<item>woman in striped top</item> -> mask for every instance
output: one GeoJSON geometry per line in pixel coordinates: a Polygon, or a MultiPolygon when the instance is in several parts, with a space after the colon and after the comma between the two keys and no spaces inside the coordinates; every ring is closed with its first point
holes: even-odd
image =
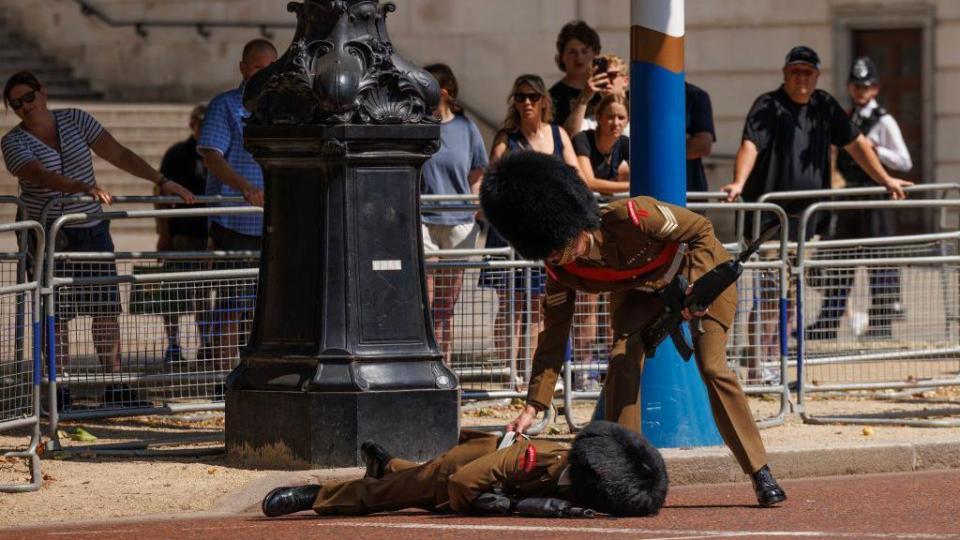
{"type": "MultiPolygon", "coordinates": [[[[102,211],[101,204],[111,204],[111,195],[96,185],[91,151],[120,169],[156,184],[161,194],[178,196],[188,203],[195,202],[193,194],[182,186],[164,177],[135,153],[117,142],[92,116],[79,109],[48,110],[46,92],[35,76],[28,72],[19,72],[8,78],[3,93],[4,102],[21,119],[21,123],[4,135],[0,144],[7,169],[19,180],[21,196],[30,219],[39,220],[43,206],[52,200],[75,194],[84,194],[94,198],[92,202],[65,202],[54,207],[47,217],[49,222],[66,213],[97,213],[102,211]]],[[[63,365],[69,348],[65,323],[78,315],[92,315],[94,343],[100,363],[107,372],[117,372],[120,368],[119,296],[115,285],[90,287],[76,287],[59,299],[56,335],[63,365]]],[[[109,231],[109,221],[93,221],[70,224],[55,240],[58,251],[114,251],[109,231]]],[[[67,264],[57,265],[57,275],[75,277],[116,275],[115,264],[67,264]]]]}

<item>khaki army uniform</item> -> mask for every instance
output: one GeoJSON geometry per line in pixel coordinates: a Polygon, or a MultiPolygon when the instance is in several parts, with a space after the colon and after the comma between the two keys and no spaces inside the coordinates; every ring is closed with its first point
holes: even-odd
{"type": "Polygon", "coordinates": [[[569,445],[551,441],[529,440],[521,438],[508,447],[497,450],[498,436],[491,434],[464,430],[461,434],[459,444],[437,458],[420,465],[400,459],[393,459],[386,466],[384,475],[381,479],[369,478],[325,485],[320,490],[312,508],[319,514],[358,515],[415,508],[433,511],[466,514],[474,513],[471,503],[481,494],[493,492],[495,487],[511,498],[545,497],[568,498],[569,489],[560,478],[566,468],[569,445]]]}
{"type": "MultiPolygon", "coordinates": [[[[601,209],[601,227],[593,233],[589,254],[565,266],[547,265],[548,279],[543,300],[544,325],[534,357],[527,402],[544,410],[552,400],[556,381],[563,362],[578,290],[592,293],[611,292],[610,313],[614,338],[604,390],[604,417],[634,431],[639,430],[641,413],[638,383],[643,370],[644,354],[642,343],[626,338],[658,316],[663,306],[654,293],[669,283],[678,271],[692,282],[717,265],[732,258],[715,237],[711,223],[703,217],[688,210],[647,197],[637,197],[615,202],[601,209]]],[[[737,298],[734,284],[721,294],[702,318],[691,325],[695,354],[719,431],[746,474],[752,473],[766,464],[765,450],[741,387],[726,361],[727,332],[734,322],[737,298]]]]}

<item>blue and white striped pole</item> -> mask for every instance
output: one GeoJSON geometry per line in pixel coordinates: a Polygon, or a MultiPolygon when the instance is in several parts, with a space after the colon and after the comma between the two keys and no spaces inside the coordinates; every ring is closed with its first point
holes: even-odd
{"type": "MultiPolygon", "coordinates": [[[[648,195],[663,201],[684,206],[686,202],[686,167],[684,43],[684,0],[632,0],[631,61],[631,195],[648,195]]],[[[715,425],[705,388],[695,362],[683,362],[669,338],[658,348],[655,357],[646,359],[641,385],[642,431],[653,444],[662,448],[721,445],[723,441],[715,425]]]]}

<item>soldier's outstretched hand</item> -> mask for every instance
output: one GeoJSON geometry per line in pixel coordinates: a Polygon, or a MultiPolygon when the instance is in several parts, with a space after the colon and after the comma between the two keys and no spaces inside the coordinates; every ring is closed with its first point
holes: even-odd
{"type": "Polygon", "coordinates": [[[517,418],[512,421],[507,425],[506,430],[509,432],[515,432],[522,434],[526,432],[529,427],[536,421],[537,409],[531,405],[528,404],[517,418]]]}

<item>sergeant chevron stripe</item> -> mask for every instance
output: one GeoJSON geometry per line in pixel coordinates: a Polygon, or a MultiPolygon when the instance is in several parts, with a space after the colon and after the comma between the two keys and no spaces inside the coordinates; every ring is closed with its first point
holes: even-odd
{"type": "Polygon", "coordinates": [[[659,231],[660,234],[665,236],[670,234],[679,228],[678,221],[670,208],[662,205],[656,205],[663,215],[666,221],[659,231]]]}
{"type": "Polygon", "coordinates": [[[545,304],[550,307],[556,306],[566,302],[568,299],[568,293],[566,291],[545,295],[545,304]]]}

